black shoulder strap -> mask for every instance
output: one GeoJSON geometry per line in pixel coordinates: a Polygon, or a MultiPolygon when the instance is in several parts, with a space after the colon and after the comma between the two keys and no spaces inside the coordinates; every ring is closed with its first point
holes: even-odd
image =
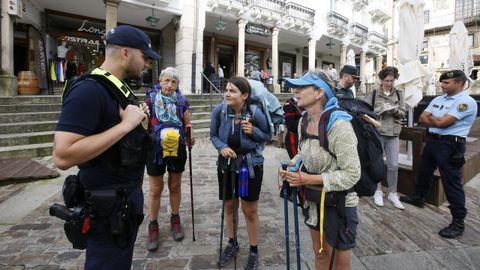
{"type": "Polygon", "coordinates": [[[320,118],[320,120],[318,126],[318,133],[320,146],[324,148],[325,150],[329,152],[329,154],[336,158],[336,155],[332,152],[330,151],[329,146],[328,135],[327,137],[328,132],[327,129],[329,121],[331,114],[335,111],[340,109],[337,108],[333,108],[323,112],[320,118]]]}
{"type": "Polygon", "coordinates": [[[306,129],[307,129],[308,119],[308,115],[306,113],[301,117],[300,130],[301,136],[301,140],[304,140],[306,138],[307,134],[306,129]]]}
{"type": "Polygon", "coordinates": [[[374,109],[375,107],[376,93],[377,92],[375,88],[373,91],[372,98],[372,103],[371,104],[374,109]]]}
{"type": "Polygon", "coordinates": [[[400,95],[399,91],[395,89],[395,90],[397,97],[398,103],[400,103],[400,95]]]}

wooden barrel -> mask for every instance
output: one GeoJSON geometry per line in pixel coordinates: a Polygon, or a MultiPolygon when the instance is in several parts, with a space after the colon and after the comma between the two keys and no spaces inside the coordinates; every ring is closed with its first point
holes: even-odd
{"type": "Polygon", "coordinates": [[[36,95],[40,94],[40,89],[38,84],[38,80],[36,75],[35,72],[31,71],[20,71],[18,74],[18,93],[21,95],[36,95]]]}

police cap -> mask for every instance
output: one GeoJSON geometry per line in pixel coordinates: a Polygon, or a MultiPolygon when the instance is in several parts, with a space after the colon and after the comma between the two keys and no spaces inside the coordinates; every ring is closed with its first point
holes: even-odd
{"type": "Polygon", "coordinates": [[[439,79],[440,83],[441,82],[446,79],[458,78],[459,79],[466,80],[467,78],[465,74],[462,70],[452,70],[450,71],[449,71],[442,73],[439,79]]]}

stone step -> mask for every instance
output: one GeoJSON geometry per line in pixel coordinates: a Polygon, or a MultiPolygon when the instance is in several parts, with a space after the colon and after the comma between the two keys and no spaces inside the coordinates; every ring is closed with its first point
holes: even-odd
{"type": "Polygon", "coordinates": [[[0,159],[18,158],[23,157],[39,157],[52,155],[52,151],[53,143],[43,143],[41,144],[34,144],[15,146],[0,147],[0,159]]]}
{"type": "Polygon", "coordinates": [[[208,129],[210,128],[210,124],[211,120],[209,117],[208,119],[194,120],[192,120],[192,126],[195,133],[195,130],[199,129],[208,128],[208,129]]]}
{"type": "Polygon", "coordinates": [[[41,132],[22,133],[8,134],[0,134],[0,147],[13,146],[20,145],[35,144],[48,143],[53,141],[54,131],[43,131],[41,132]]]}
{"type": "Polygon", "coordinates": [[[16,113],[12,113],[0,114],[0,123],[16,123],[25,122],[48,121],[57,121],[60,115],[60,111],[57,111],[53,112],[34,112],[16,113]]]}
{"type": "Polygon", "coordinates": [[[14,113],[35,112],[47,112],[60,111],[61,109],[61,103],[56,103],[52,104],[27,104],[19,105],[15,104],[7,105],[0,105],[0,114],[3,113],[14,113]]]}
{"type": "Polygon", "coordinates": [[[204,112],[199,112],[191,111],[193,112],[191,117],[192,121],[195,120],[210,119],[211,117],[211,113],[210,111],[204,112]]]}
{"type": "Polygon", "coordinates": [[[26,133],[46,131],[54,131],[56,127],[57,122],[56,120],[54,121],[39,121],[29,122],[7,123],[0,123],[0,134],[26,133]]]}
{"type": "Polygon", "coordinates": [[[23,96],[5,97],[0,97],[0,105],[20,105],[41,104],[60,104],[61,102],[61,95],[36,95],[38,96],[32,95],[21,95],[23,96]]]}

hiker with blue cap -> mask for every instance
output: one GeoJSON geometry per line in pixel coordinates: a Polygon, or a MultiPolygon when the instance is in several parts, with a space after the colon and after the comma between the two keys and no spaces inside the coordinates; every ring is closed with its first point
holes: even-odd
{"type": "Polygon", "coordinates": [[[292,166],[300,164],[300,169],[296,172],[279,169],[283,179],[288,181],[290,187],[301,187],[300,195],[309,190],[319,191],[312,196],[306,195],[303,210],[306,225],[310,230],[315,257],[316,270],[333,262],[333,269],[350,269],[351,250],[355,245],[356,228],[358,224],[357,207],[359,199],[356,193],[351,190],[359,179],[361,174],[360,161],[357,150],[357,139],[350,121],[352,117],[344,111],[336,110],[330,113],[329,121],[322,121],[322,113],[339,107],[337,98],[333,94],[334,83],[330,76],[324,71],[313,72],[309,71],[298,79],[286,79],[286,86],[292,88],[299,107],[303,108],[305,112],[300,123],[299,145],[298,153],[288,164],[292,166]],[[326,149],[318,141],[324,140],[327,135],[329,144],[326,149]],[[319,132],[326,127],[326,132],[319,132]]]}
{"type": "Polygon", "coordinates": [[[85,191],[84,203],[87,208],[88,215],[79,233],[86,237],[86,253],[84,270],[112,269],[129,270],[132,264],[133,251],[139,226],[142,222],[144,201],[142,187],[148,147],[150,143],[148,131],[148,106],[140,104],[125,80],[139,77],[149,64],[149,59],[159,60],[159,56],[153,50],[148,36],[142,31],[129,25],[121,25],[110,30],[106,36],[106,58],[101,66],[83,75],[66,87],[64,94],[62,109],[55,133],[53,156],[55,165],[62,170],[75,166],[79,167],[78,180],[85,191]]]}

